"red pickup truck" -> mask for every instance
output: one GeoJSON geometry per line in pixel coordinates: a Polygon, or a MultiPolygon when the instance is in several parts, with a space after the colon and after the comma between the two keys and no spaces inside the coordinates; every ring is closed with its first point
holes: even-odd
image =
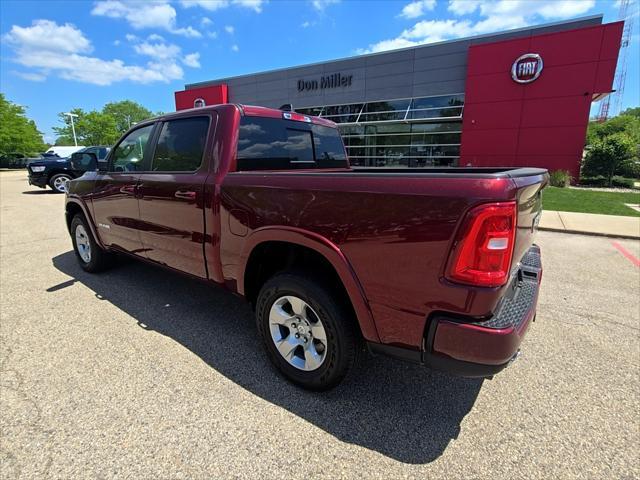
{"type": "Polygon", "coordinates": [[[173,113],[136,125],[113,147],[104,167],[89,153],[78,153],[72,160],[87,172],[67,185],[66,220],[78,261],[84,270],[94,273],[107,267],[114,253],[125,253],[227,288],[247,299],[255,309],[257,331],[273,364],[288,379],[309,389],[327,389],[339,383],[365,348],[464,376],[492,376],[516,358],[522,338],[535,315],[542,269],[539,248],[532,243],[541,211],[541,192],[549,180],[545,169],[519,168],[351,169],[336,125],[329,121],[292,112],[257,107],[225,104],[173,113]]]}

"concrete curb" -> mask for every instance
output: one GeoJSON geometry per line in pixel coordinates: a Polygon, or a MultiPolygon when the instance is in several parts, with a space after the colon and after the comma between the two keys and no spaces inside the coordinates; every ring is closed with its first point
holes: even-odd
{"type": "Polygon", "coordinates": [[[538,231],[547,231],[561,233],[573,234],[577,234],[591,236],[595,236],[611,238],[616,238],[634,240],[640,240],[640,236],[633,236],[629,235],[615,234],[595,232],[574,230],[552,228],[548,227],[538,227],[538,231]]]}

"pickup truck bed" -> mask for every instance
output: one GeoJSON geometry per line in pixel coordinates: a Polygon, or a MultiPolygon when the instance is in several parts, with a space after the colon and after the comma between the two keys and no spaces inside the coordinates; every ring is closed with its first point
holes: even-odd
{"type": "MultiPolygon", "coordinates": [[[[532,242],[541,210],[541,192],[549,180],[545,169],[521,168],[350,169],[332,123],[325,120],[256,107],[222,105],[172,114],[134,128],[123,140],[147,127],[150,133],[147,147],[137,155],[152,162],[148,170],[93,171],[69,183],[66,218],[76,245],[79,241],[73,229],[83,224],[95,253],[122,252],[219,284],[247,298],[255,307],[259,332],[275,366],[291,380],[308,388],[330,388],[343,378],[357,352],[357,338],[364,339],[370,350],[415,361],[454,373],[473,376],[493,375],[515,358],[521,340],[534,316],[541,271],[540,251],[532,242]],[[210,119],[198,169],[188,173],[157,171],[153,168],[167,124],[206,116],[210,119]],[[292,309],[298,298],[302,299],[311,321],[292,309]],[[313,336],[314,324],[324,326],[318,337],[313,336]],[[307,157],[297,152],[307,149],[316,151],[307,157]],[[278,324],[277,313],[288,317],[278,324]]],[[[122,165],[116,144],[110,165],[122,165]]],[[[92,269],[76,247],[82,268],[92,269]]]]}

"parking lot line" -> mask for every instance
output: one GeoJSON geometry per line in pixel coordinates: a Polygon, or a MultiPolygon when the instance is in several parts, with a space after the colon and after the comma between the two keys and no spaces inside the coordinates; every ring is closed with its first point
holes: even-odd
{"type": "Polygon", "coordinates": [[[612,244],[620,253],[633,263],[636,267],[640,267],[640,259],[639,259],[617,242],[613,240],[612,244]]]}

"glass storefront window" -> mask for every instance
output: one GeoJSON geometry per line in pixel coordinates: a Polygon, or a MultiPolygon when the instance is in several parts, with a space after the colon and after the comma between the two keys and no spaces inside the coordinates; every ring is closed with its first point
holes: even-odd
{"type": "Polygon", "coordinates": [[[382,167],[411,167],[456,166],[459,158],[461,130],[461,118],[463,113],[464,95],[458,94],[374,102],[334,105],[297,109],[298,112],[311,115],[317,115],[337,122],[352,166],[382,167]]]}

